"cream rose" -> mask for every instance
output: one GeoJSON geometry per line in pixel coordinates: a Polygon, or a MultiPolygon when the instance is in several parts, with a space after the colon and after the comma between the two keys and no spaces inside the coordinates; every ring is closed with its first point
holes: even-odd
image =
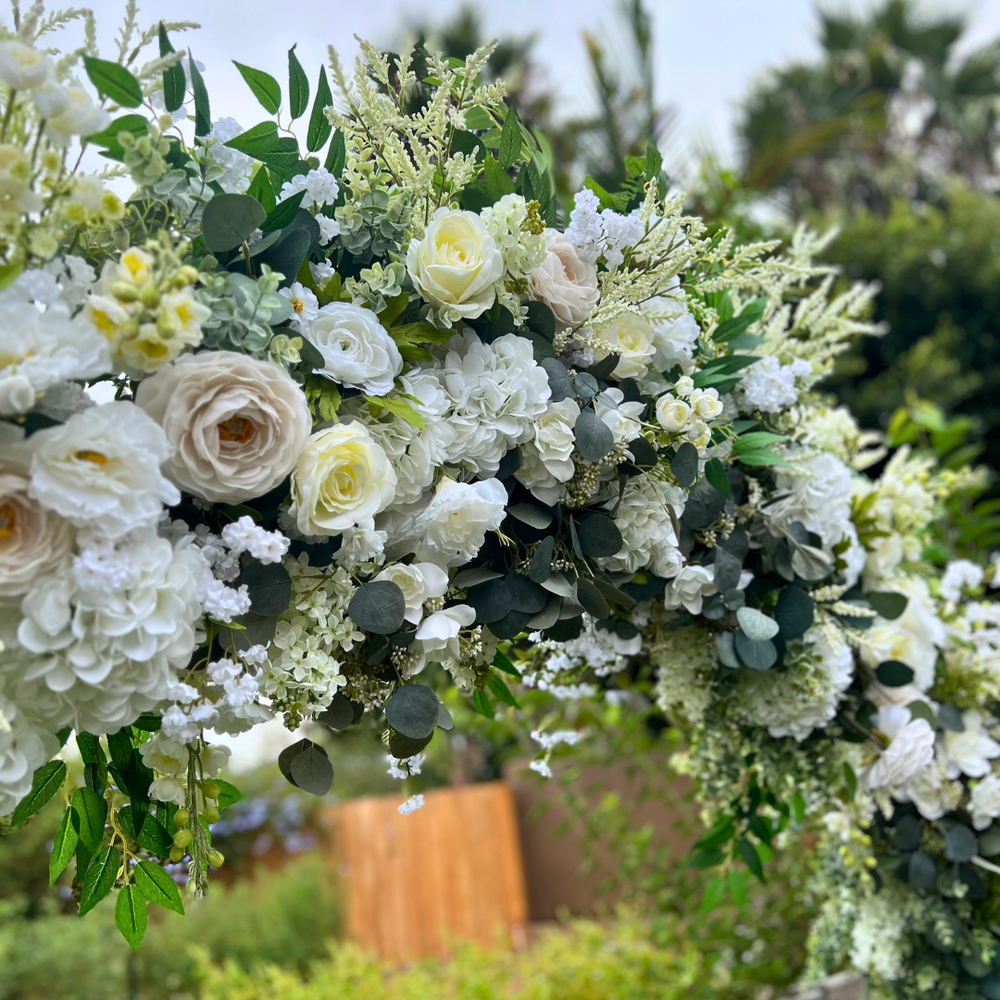
{"type": "Polygon", "coordinates": [[[599,301],[598,283],[596,266],[581,259],[574,245],[562,234],[555,230],[546,230],[548,245],[548,255],[538,268],[530,272],[528,298],[548,304],[561,328],[577,327],[588,319],[599,301]]]}
{"type": "Polygon", "coordinates": [[[424,603],[430,599],[444,597],[448,587],[448,574],[437,565],[427,562],[417,562],[407,565],[397,563],[385,568],[375,577],[376,581],[386,580],[397,584],[402,592],[406,606],[405,619],[413,624],[419,624],[423,617],[424,603]]]}
{"type": "Polygon", "coordinates": [[[231,502],[255,498],[269,491],[288,475],[309,438],[312,420],[303,392],[282,367],[227,350],[184,355],[140,384],[135,402],[160,424],[175,453],[164,465],[169,476],[180,488],[211,502],[231,502]]]}
{"type": "Polygon", "coordinates": [[[611,353],[619,353],[620,359],[613,373],[617,378],[638,378],[646,374],[656,349],[655,332],[649,320],[643,316],[629,312],[621,315],[597,331],[599,337],[611,346],[611,353]]]}
{"type": "Polygon", "coordinates": [[[691,408],[687,403],[666,393],[657,400],[655,411],[657,421],[664,430],[673,433],[681,431],[688,425],[691,415],[691,408]]]}
{"type": "Polygon", "coordinates": [[[385,395],[392,389],[394,379],[402,371],[403,359],[395,343],[371,310],[341,302],[333,302],[323,307],[310,324],[306,336],[324,357],[324,367],[314,370],[344,385],[361,388],[370,395],[385,395]]]}
{"type": "Polygon", "coordinates": [[[313,434],[299,458],[292,475],[293,512],[298,529],[304,535],[333,535],[355,526],[384,509],[394,499],[397,477],[382,447],[375,442],[366,426],[360,423],[341,423],[313,434]]]}
{"type": "Polygon", "coordinates": [[[473,212],[453,210],[442,207],[435,211],[422,239],[410,241],[406,259],[407,269],[413,283],[424,299],[441,309],[442,315],[448,321],[477,317],[493,304],[495,297],[494,283],[502,277],[504,269],[502,253],[488,232],[480,216],[473,212]]]}

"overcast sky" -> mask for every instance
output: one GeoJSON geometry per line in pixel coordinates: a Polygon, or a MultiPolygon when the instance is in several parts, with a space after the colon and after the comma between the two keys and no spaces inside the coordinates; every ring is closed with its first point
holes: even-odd
{"type": "MultiPolygon", "coordinates": [[[[214,117],[232,115],[246,128],[265,116],[229,60],[233,58],[276,75],[286,89],[288,47],[298,42],[297,53],[313,84],[328,43],[337,47],[346,65],[354,65],[354,33],[382,45],[393,41],[415,20],[442,22],[462,5],[458,0],[370,0],[350,3],[333,0],[140,0],[140,25],[160,19],[197,21],[202,28],[175,38],[175,45],[187,44],[204,66],[214,117]]],[[[769,66],[812,56],[817,51],[813,0],[646,0],[654,18],[657,100],[677,107],[680,117],[675,141],[732,156],[732,111],[753,79],[769,66]]],[[[587,111],[589,92],[582,32],[589,28],[600,36],[614,37],[616,0],[494,0],[480,4],[485,28],[491,36],[537,34],[536,54],[567,113],[587,111]]],[[[1000,35],[1000,0],[940,1],[935,8],[966,12],[972,25],[968,41],[978,45],[1000,35]]],[[[89,0],[99,21],[99,39],[104,57],[114,56],[113,39],[124,5],[120,0],[89,0]]],[[[844,0],[828,2],[827,7],[844,8],[844,0]]],[[[859,10],[868,4],[855,0],[847,5],[859,10]]]]}

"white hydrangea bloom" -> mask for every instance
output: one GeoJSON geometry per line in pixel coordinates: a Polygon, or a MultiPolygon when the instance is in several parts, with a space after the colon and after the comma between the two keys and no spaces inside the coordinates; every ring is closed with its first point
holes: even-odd
{"type": "Polygon", "coordinates": [[[339,185],[333,174],[324,167],[296,176],[282,185],[278,200],[283,201],[300,192],[305,192],[300,208],[306,209],[331,205],[336,201],[339,191],[339,185]]]}
{"type": "Polygon", "coordinates": [[[225,169],[225,173],[217,181],[226,193],[242,193],[247,190],[253,170],[254,162],[253,158],[242,152],[224,144],[244,132],[243,127],[230,116],[216,120],[206,138],[217,140],[209,146],[208,153],[212,161],[225,169]]]}
{"type": "Polygon", "coordinates": [[[964,589],[974,590],[981,585],[985,574],[981,566],[967,559],[957,559],[949,562],[940,580],[939,592],[942,598],[949,601],[959,601],[964,589]]]}
{"type": "Polygon", "coordinates": [[[0,815],[6,815],[12,812],[16,806],[31,790],[33,773],[57,752],[59,744],[50,728],[32,724],[21,709],[3,696],[2,685],[3,677],[0,675],[0,815]]]}
{"type": "Polygon", "coordinates": [[[759,411],[763,413],[777,413],[794,405],[798,398],[796,379],[809,377],[812,373],[812,365],[801,359],[795,359],[791,364],[782,365],[777,357],[768,354],[746,369],[734,392],[737,401],[745,412],[759,411]]]}
{"type": "Polygon", "coordinates": [[[678,486],[646,475],[634,477],[628,481],[615,516],[615,523],[624,538],[620,553],[601,561],[605,568],[614,572],[633,572],[648,567],[658,576],[667,578],[676,576],[685,561],[679,549],[674,524],[683,511],[687,492],[678,486]]]}

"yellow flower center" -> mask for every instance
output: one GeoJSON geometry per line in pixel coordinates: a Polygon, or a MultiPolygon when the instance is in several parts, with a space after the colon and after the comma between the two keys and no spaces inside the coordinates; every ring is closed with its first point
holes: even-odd
{"type": "Polygon", "coordinates": [[[235,416],[221,422],[217,425],[220,441],[244,443],[254,435],[256,428],[253,422],[239,416],[235,416]]]}
{"type": "Polygon", "coordinates": [[[297,313],[301,314],[305,308],[305,304],[304,300],[297,298],[292,298],[291,303],[293,310],[297,313]]]}
{"type": "Polygon", "coordinates": [[[15,532],[17,527],[16,518],[16,512],[14,508],[11,504],[4,504],[0,506],[0,540],[5,539],[15,532]]]}
{"type": "Polygon", "coordinates": [[[86,450],[82,450],[75,453],[77,459],[95,464],[99,466],[103,466],[107,463],[108,459],[104,454],[94,451],[86,450]]]}

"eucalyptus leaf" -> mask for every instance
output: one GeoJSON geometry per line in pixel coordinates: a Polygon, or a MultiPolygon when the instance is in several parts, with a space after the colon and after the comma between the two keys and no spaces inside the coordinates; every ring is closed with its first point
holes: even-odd
{"type": "Polygon", "coordinates": [[[685,442],[678,449],[670,464],[671,472],[679,485],[686,489],[693,485],[698,475],[699,457],[697,448],[689,442],[685,442]]]}
{"type": "Polygon", "coordinates": [[[954,705],[950,704],[941,704],[938,709],[938,720],[942,728],[953,732],[960,733],[965,731],[965,725],[961,710],[954,705]]]}
{"type": "Polygon", "coordinates": [[[767,639],[759,640],[754,640],[741,630],[735,634],[735,647],[738,654],[743,663],[752,669],[762,671],[770,669],[777,662],[777,650],[773,642],[767,639]]]}
{"type": "Polygon", "coordinates": [[[419,739],[412,739],[394,731],[390,731],[388,747],[390,754],[401,761],[422,752],[431,741],[432,735],[419,739]]]}
{"type": "Polygon", "coordinates": [[[912,668],[898,661],[889,660],[879,664],[875,671],[876,677],[880,683],[888,687],[902,687],[912,682],[914,678],[914,672],[912,668]]]}
{"type": "Polygon", "coordinates": [[[256,560],[250,560],[240,574],[237,583],[248,587],[252,614],[266,617],[280,615],[288,608],[291,597],[292,583],[288,572],[281,563],[264,564],[256,560]]]}
{"type": "Polygon", "coordinates": [[[869,592],[865,596],[872,608],[882,617],[888,620],[898,619],[904,612],[908,603],[908,598],[902,594],[891,592],[869,592]]]}
{"type": "Polygon", "coordinates": [[[266,213],[257,200],[247,195],[224,193],[216,195],[204,206],[201,225],[206,246],[214,252],[225,252],[240,246],[266,220],[266,213]]]}
{"type": "Polygon", "coordinates": [[[808,593],[799,586],[786,586],[781,591],[775,611],[775,619],[779,626],[782,636],[787,640],[800,637],[810,628],[814,620],[814,602],[808,593]]]}
{"type": "Polygon", "coordinates": [[[609,557],[617,555],[622,549],[623,539],[620,531],[612,518],[602,513],[591,513],[583,516],[576,524],[576,533],[583,555],[593,558],[609,557]]]}
{"type": "Polygon", "coordinates": [[[733,633],[725,631],[717,634],[715,639],[717,656],[722,665],[731,669],[736,669],[741,665],[736,653],[733,633]]]}
{"type": "Polygon", "coordinates": [[[601,592],[593,582],[587,579],[582,578],[577,581],[576,591],[578,603],[593,617],[597,619],[605,618],[610,611],[606,600],[601,592]]]}
{"type": "Polygon", "coordinates": [[[289,761],[289,771],[297,787],[313,795],[322,796],[329,792],[335,773],[327,755],[315,743],[303,749],[289,761]]]}
{"type": "Polygon", "coordinates": [[[737,612],[737,618],[742,629],[751,640],[760,641],[772,639],[779,634],[780,628],[778,623],[757,609],[742,606],[737,612]]]}
{"type": "Polygon", "coordinates": [[[531,559],[529,571],[529,576],[532,581],[542,584],[547,580],[551,572],[551,561],[554,553],[555,539],[551,536],[546,536],[539,544],[531,559]]]}
{"type": "Polygon", "coordinates": [[[439,714],[439,702],[433,689],[425,685],[407,684],[397,689],[385,704],[384,711],[387,724],[395,731],[412,739],[422,739],[431,735],[436,725],[439,714]]]}
{"type": "Polygon", "coordinates": [[[530,614],[538,613],[544,608],[547,601],[548,594],[542,587],[521,574],[511,571],[505,578],[505,582],[510,598],[512,609],[530,614]]]}
{"type": "Polygon", "coordinates": [[[587,408],[581,411],[575,423],[575,434],[577,448],[585,461],[595,463],[609,454],[614,446],[614,437],[612,431],[597,415],[593,409],[587,408]]]}
{"type": "Polygon", "coordinates": [[[329,706],[317,716],[317,720],[328,727],[336,731],[344,731],[353,724],[354,714],[354,709],[350,700],[342,694],[336,693],[329,706]]]}
{"type": "Polygon", "coordinates": [[[540,530],[547,528],[552,523],[553,517],[551,510],[530,503],[521,503],[508,508],[508,514],[528,525],[540,530]]]}
{"type": "Polygon", "coordinates": [[[360,628],[368,632],[383,635],[390,635],[401,627],[405,614],[405,600],[398,585],[390,581],[375,581],[366,584],[359,588],[352,597],[348,607],[348,616],[360,628]]]}
{"type": "Polygon", "coordinates": [[[575,390],[567,368],[562,362],[554,358],[547,358],[540,362],[541,367],[545,370],[548,377],[552,402],[558,402],[575,395],[575,390]]]}
{"type": "Polygon", "coordinates": [[[907,875],[910,885],[917,889],[926,890],[933,888],[937,879],[937,870],[934,860],[926,853],[918,850],[910,855],[907,865],[907,875]]]}
{"type": "Polygon", "coordinates": [[[475,609],[477,622],[486,624],[497,621],[505,617],[513,608],[512,594],[505,579],[490,580],[470,588],[467,593],[467,602],[475,609]]]}
{"type": "Polygon", "coordinates": [[[528,612],[512,609],[509,613],[499,620],[488,623],[487,627],[494,636],[501,639],[513,639],[526,629],[531,616],[528,612]]]}
{"type": "Polygon", "coordinates": [[[956,824],[946,831],[945,835],[944,852],[946,859],[955,862],[969,862],[978,852],[978,841],[974,832],[966,826],[956,824]]]}

